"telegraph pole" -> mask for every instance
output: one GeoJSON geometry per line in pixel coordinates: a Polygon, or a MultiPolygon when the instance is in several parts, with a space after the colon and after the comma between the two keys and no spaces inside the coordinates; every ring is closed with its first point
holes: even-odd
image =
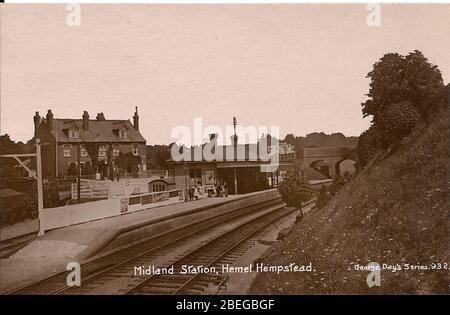
{"type": "Polygon", "coordinates": [[[43,220],[43,208],[44,210],[43,201],[43,186],[42,169],[41,152],[41,148],[40,139],[36,137],[36,167],[37,179],[38,201],[38,211],[39,225],[39,229],[38,236],[40,236],[44,235],[43,220]]]}

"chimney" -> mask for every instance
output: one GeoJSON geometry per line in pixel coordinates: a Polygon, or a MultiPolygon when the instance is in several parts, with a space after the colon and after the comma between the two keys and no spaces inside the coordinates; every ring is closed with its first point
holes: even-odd
{"type": "Polygon", "coordinates": [[[82,114],[83,124],[83,129],[85,130],[89,130],[89,115],[87,111],[84,111],[83,116],[82,114]]]}
{"type": "Polygon", "coordinates": [[[101,113],[97,113],[96,120],[100,121],[104,121],[106,120],[103,112],[99,112],[101,113]]]}
{"type": "Polygon", "coordinates": [[[133,124],[136,130],[139,131],[139,118],[137,106],[135,108],[135,112],[133,118],[133,124]]]}
{"type": "Polygon", "coordinates": [[[53,114],[51,110],[49,108],[48,111],[46,115],[47,125],[49,130],[53,130],[53,114]]]}
{"type": "Polygon", "coordinates": [[[237,120],[236,117],[233,117],[233,123],[234,131],[234,135],[231,136],[230,139],[231,137],[231,142],[234,147],[237,147],[238,139],[238,137],[236,133],[237,120]]]}
{"type": "Polygon", "coordinates": [[[37,133],[41,120],[41,118],[38,111],[36,111],[35,114],[34,118],[33,116],[34,124],[34,137],[37,137],[37,133]]]}

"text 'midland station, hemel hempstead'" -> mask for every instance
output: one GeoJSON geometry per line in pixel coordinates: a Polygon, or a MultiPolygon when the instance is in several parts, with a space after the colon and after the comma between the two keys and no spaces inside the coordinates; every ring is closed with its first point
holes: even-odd
{"type": "Polygon", "coordinates": [[[311,263],[304,265],[298,265],[294,263],[291,263],[287,265],[266,265],[262,263],[255,264],[251,264],[244,266],[235,266],[228,264],[222,264],[217,267],[213,266],[193,265],[181,265],[179,271],[176,271],[174,266],[166,267],[160,267],[153,265],[134,266],[134,275],[139,276],[165,274],[173,274],[177,273],[182,274],[207,274],[230,273],[249,273],[253,272],[262,273],[300,272],[310,272],[314,270],[311,263]]]}

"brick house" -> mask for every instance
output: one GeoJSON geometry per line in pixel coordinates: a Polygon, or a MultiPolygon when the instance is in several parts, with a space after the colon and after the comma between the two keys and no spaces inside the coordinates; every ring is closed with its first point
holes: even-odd
{"type": "Polygon", "coordinates": [[[85,111],[80,119],[68,119],[54,118],[51,110],[48,110],[45,118],[40,116],[38,111],[34,117],[34,136],[41,139],[42,147],[42,163],[43,173],[45,177],[61,177],[66,175],[71,164],[76,166],[80,161],[80,166],[83,167],[85,163],[92,161],[87,149],[90,144],[94,144],[98,149],[98,156],[95,158],[101,163],[106,163],[109,155],[112,162],[122,153],[123,154],[130,152],[135,156],[140,156],[142,161],[139,166],[140,170],[146,170],[146,141],[139,131],[139,118],[136,106],[132,124],[129,120],[112,120],[106,119],[103,113],[98,113],[96,119],[89,119],[89,113],[85,111]]]}

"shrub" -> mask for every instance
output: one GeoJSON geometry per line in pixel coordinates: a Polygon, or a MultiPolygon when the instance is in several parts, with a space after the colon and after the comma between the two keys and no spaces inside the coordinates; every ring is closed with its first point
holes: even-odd
{"type": "Polygon", "coordinates": [[[94,173],[94,171],[90,162],[86,162],[83,167],[81,171],[82,175],[93,175],[94,173]]]}
{"type": "Polygon", "coordinates": [[[329,189],[330,194],[333,196],[344,186],[346,182],[344,181],[343,177],[339,176],[336,176],[334,179],[332,184],[329,189]]]}
{"type": "Polygon", "coordinates": [[[303,217],[302,207],[302,203],[306,202],[311,199],[312,195],[312,189],[311,185],[306,177],[303,173],[300,173],[298,169],[292,169],[287,171],[287,173],[283,175],[283,179],[278,188],[281,196],[288,206],[299,208],[300,212],[300,216],[303,217]]]}
{"type": "Polygon", "coordinates": [[[357,146],[358,164],[361,168],[365,167],[368,163],[374,156],[380,147],[381,143],[382,135],[376,126],[372,125],[369,129],[365,131],[360,135],[358,144],[357,146]]]}
{"type": "Polygon", "coordinates": [[[77,165],[75,163],[71,163],[68,168],[67,171],[67,175],[70,176],[76,176],[77,174],[77,165]]]}
{"type": "Polygon", "coordinates": [[[376,123],[379,124],[382,135],[383,146],[388,147],[399,143],[405,136],[409,135],[419,121],[420,117],[418,110],[411,103],[406,101],[393,104],[382,114],[380,116],[376,123]]]}

